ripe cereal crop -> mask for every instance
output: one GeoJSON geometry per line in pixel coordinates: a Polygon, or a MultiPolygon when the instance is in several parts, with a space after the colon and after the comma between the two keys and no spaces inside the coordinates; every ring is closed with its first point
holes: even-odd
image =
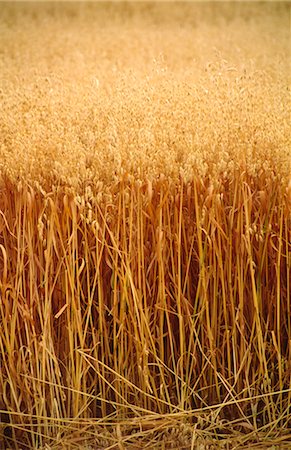
{"type": "Polygon", "coordinates": [[[290,39],[288,2],[222,2],[126,2],[28,3],[1,2],[0,16],[0,448],[22,450],[57,450],[61,449],[124,450],[289,449],[291,438],[291,208],[290,39]]]}

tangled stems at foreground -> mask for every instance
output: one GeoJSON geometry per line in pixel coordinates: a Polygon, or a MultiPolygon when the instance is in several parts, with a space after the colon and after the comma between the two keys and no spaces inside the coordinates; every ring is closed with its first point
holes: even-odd
{"type": "Polygon", "coordinates": [[[1,333],[0,337],[2,409],[9,411],[15,439],[31,439],[35,448],[65,429],[68,418],[76,420],[77,430],[84,419],[115,417],[120,421],[152,414],[156,417],[175,416],[194,424],[200,416],[210,415],[218,429],[224,419],[234,420],[253,432],[262,429],[272,431],[290,428],[290,198],[290,187],[282,191],[280,182],[269,183],[269,193],[256,189],[255,181],[242,174],[232,182],[223,182],[218,188],[198,178],[191,183],[174,185],[162,178],[153,183],[138,183],[131,177],[125,177],[112,190],[111,198],[87,188],[82,196],[73,196],[60,191],[44,195],[29,188],[22,188],[19,193],[8,185],[2,187],[1,206],[1,333]]]}

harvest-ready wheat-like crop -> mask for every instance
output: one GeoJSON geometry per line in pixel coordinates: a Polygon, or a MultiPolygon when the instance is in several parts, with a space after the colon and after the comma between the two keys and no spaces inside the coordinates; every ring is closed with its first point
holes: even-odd
{"type": "Polygon", "coordinates": [[[125,449],[289,449],[291,436],[291,277],[291,145],[289,73],[289,5],[280,3],[0,3],[0,411],[0,448],[27,449],[125,449]]]}

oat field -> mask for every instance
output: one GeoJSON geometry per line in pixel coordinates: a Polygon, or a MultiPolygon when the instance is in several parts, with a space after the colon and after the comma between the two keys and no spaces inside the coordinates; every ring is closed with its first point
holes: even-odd
{"type": "Polygon", "coordinates": [[[291,449],[291,209],[290,4],[282,2],[202,2],[28,3],[0,2],[0,448],[22,450],[122,450],[291,449]]]}

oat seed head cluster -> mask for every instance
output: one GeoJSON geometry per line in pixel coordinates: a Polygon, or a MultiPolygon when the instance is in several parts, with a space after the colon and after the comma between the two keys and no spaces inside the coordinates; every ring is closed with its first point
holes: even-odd
{"type": "Polygon", "coordinates": [[[290,93],[288,89],[289,64],[289,42],[288,17],[286,6],[268,5],[262,8],[258,5],[249,6],[249,18],[246,5],[169,5],[164,4],[118,5],[62,5],[4,6],[1,13],[1,174],[14,181],[23,181],[42,186],[44,190],[59,184],[81,191],[83,184],[95,186],[101,180],[108,188],[126,172],[143,181],[155,179],[162,173],[174,182],[180,178],[190,182],[195,176],[212,178],[214,182],[234,177],[237,172],[245,171],[254,177],[263,170],[268,177],[279,176],[286,184],[290,169],[290,93]]]}

